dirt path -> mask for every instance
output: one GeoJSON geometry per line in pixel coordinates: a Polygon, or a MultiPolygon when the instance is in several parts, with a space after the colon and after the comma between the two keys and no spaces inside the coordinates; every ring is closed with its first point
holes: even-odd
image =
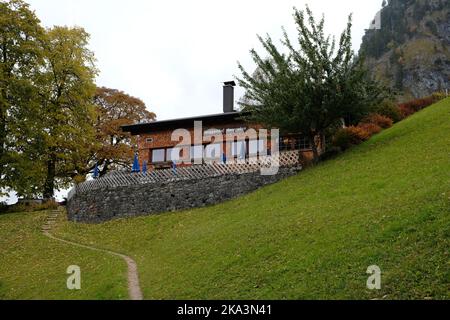
{"type": "Polygon", "coordinates": [[[127,275],[128,287],[128,291],[130,300],[143,300],[142,292],[140,288],[138,275],[137,266],[136,262],[131,258],[125,255],[111,251],[97,248],[66,240],[55,237],[50,232],[58,217],[63,211],[53,210],[47,218],[46,222],[42,229],[43,234],[49,238],[63,243],[78,247],[105,253],[122,258],[127,263],[128,271],[127,275]]]}

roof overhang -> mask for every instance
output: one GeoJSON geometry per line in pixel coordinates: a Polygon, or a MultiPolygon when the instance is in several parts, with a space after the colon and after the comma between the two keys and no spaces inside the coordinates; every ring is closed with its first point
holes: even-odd
{"type": "Polygon", "coordinates": [[[194,117],[169,120],[157,121],[146,123],[130,125],[123,126],[121,127],[124,132],[129,132],[133,135],[136,135],[148,133],[152,133],[158,131],[181,129],[186,129],[194,127],[194,121],[202,121],[204,126],[211,126],[223,123],[231,122],[236,121],[245,121],[241,118],[244,114],[240,112],[231,112],[229,113],[225,113],[201,116],[194,117]]]}

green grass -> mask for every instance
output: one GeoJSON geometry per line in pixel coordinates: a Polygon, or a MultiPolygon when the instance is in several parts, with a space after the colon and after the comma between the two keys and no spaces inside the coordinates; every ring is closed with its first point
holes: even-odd
{"type": "Polygon", "coordinates": [[[115,258],[104,254],[77,248],[51,240],[41,234],[41,227],[44,223],[47,213],[42,211],[34,213],[19,213],[0,215],[0,299],[46,299],[50,300],[59,299],[124,299],[128,298],[126,286],[126,264],[119,258],[115,258]],[[66,274],[67,267],[71,265],[78,265],[81,269],[81,291],[72,291],[67,289],[66,282],[69,275],[66,274]]]}
{"type": "Polygon", "coordinates": [[[306,171],[297,176],[239,199],[216,206],[197,210],[111,222],[101,225],[64,224],[58,232],[62,236],[130,254],[137,260],[144,294],[147,299],[187,298],[192,299],[364,299],[385,297],[395,299],[449,298],[450,274],[449,256],[450,214],[450,98],[415,115],[335,160],[306,171]],[[382,290],[374,292],[366,289],[367,267],[374,264],[381,267],[383,274],[382,290]]]}
{"type": "MultiPolygon", "coordinates": [[[[296,176],[241,198],[216,206],[182,212],[114,221],[100,225],[77,224],[60,221],[56,232],[61,237],[125,253],[133,257],[138,263],[142,290],[146,299],[369,299],[377,298],[394,299],[450,299],[450,99],[446,99],[387,130],[336,159],[307,170],[296,176]],[[366,290],[367,267],[377,264],[382,270],[382,291],[366,290]]],[[[109,268],[103,260],[97,260],[96,268],[109,268]]]]}

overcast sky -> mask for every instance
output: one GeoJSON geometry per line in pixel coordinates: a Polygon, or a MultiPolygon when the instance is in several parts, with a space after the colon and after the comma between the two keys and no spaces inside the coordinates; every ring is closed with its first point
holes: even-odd
{"type": "MultiPolygon", "coordinates": [[[[256,35],[270,34],[275,39],[281,39],[281,26],[285,27],[294,41],[296,33],[292,15],[294,6],[302,9],[307,2],[318,18],[324,12],[328,32],[339,34],[345,27],[348,14],[354,13],[353,43],[356,51],[359,47],[364,32],[381,6],[381,0],[316,0],[312,1],[270,0],[230,0],[226,1],[208,0],[151,1],[146,0],[26,0],[36,12],[44,26],[63,25],[77,25],[85,28],[91,35],[91,48],[95,53],[100,74],[96,85],[119,89],[144,100],[149,110],[155,112],[159,120],[216,113],[222,112],[222,82],[232,80],[234,75],[239,75],[237,64],[238,59],[250,72],[255,68],[248,53],[251,48],[260,48],[256,35]]],[[[236,100],[244,93],[237,88],[236,100]]]]}

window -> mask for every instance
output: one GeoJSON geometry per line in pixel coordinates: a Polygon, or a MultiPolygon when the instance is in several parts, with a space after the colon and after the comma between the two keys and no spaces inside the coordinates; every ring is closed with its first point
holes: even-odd
{"type": "Polygon", "coordinates": [[[239,141],[237,142],[233,142],[232,145],[232,156],[241,159],[245,159],[246,157],[247,149],[246,142],[244,141],[239,141]]]}
{"type": "Polygon", "coordinates": [[[291,139],[293,138],[280,138],[280,151],[288,151],[295,150],[295,142],[299,141],[297,140],[298,141],[291,139]]]}
{"type": "Polygon", "coordinates": [[[156,150],[152,150],[152,161],[153,163],[164,162],[165,160],[165,149],[154,149],[156,150]]]}
{"type": "Polygon", "coordinates": [[[199,145],[198,147],[197,145],[192,147],[191,148],[191,158],[194,160],[202,160],[203,158],[203,154],[204,148],[203,150],[203,145],[199,145]]]}
{"type": "Polygon", "coordinates": [[[166,159],[168,162],[172,161],[176,162],[180,161],[182,154],[182,149],[180,148],[171,148],[167,149],[166,159]]]}
{"type": "Polygon", "coordinates": [[[250,140],[249,143],[249,153],[250,157],[254,157],[258,155],[258,153],[261,155],[265,155],[265,154],[267,150],[266,145],[266,141],[262,139],[258,140],[250,140]]]}
{"type": "Polygon", "coordinates": [[[309,139],[303,136],[297,139],[297,146],[298,150],[308,150],[312,148],[310,143],[309,139]]]}
{"type": "Polygon", "coordinates": [[[222,148],[222,144],[210,144],[205,147],[205,160],[210,162],[219,161],[222,159],[223,152],[222,148]]]}
{"type": "Polygon", "coordinates": [[[308,138],[304,136],[296,136],[294,137],[290,137],[280,138],[280,151],[284,151],[303,150],[309,150],[311,149],[311,145],[308,138]]]}

